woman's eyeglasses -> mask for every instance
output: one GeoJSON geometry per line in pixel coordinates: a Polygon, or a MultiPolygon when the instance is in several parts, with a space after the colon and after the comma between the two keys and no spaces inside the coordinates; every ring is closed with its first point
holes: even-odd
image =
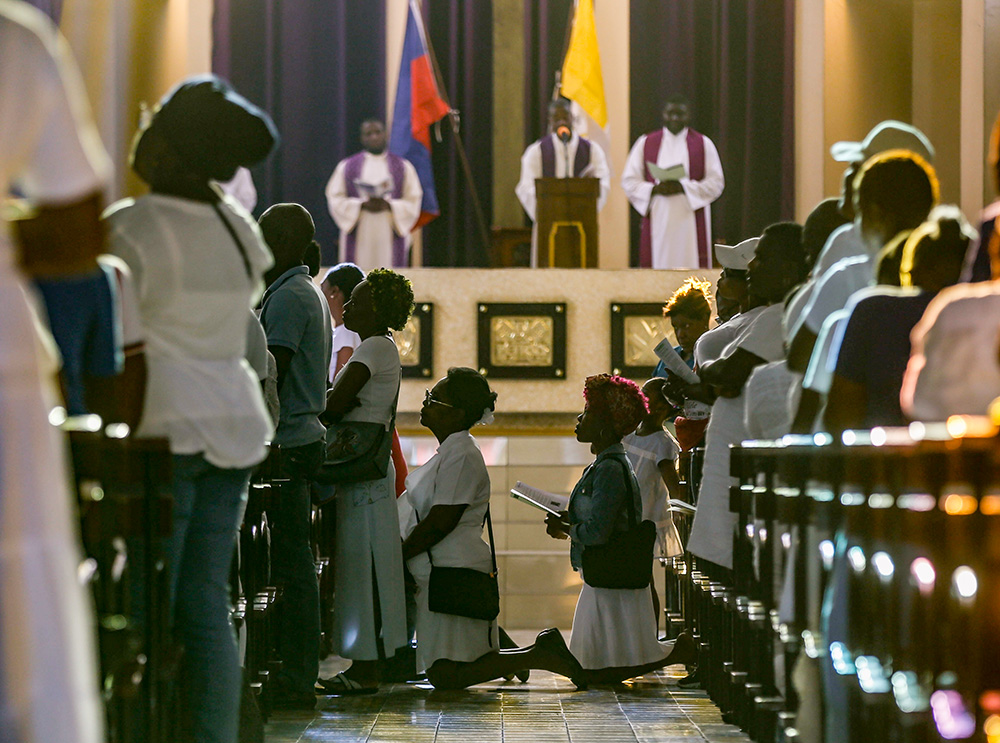
{"type": "Polygon", "coordinates": [[[455,408],[456,406],[442,401],[437,399],[432,396],[432,392],[429,390],[425,390],[424,403],[426,405],[437,404],[442,406],[451,408],[455,408]]]}

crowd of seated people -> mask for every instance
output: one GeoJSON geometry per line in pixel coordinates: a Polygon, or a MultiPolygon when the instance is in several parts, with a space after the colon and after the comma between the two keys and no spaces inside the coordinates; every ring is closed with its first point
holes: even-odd
{"type": "MultiPolygon", "coordinates": [[[[407,476],[401,498],[391,453],[402,366],[391,331],[403,329],[414,307],[410,282],[392,270],[341,268],[316,285],[313,218],[299,204],[274,204],[258,221],[216,185],[267,156],[279,138],[269,118],[217,77],[184,80],[145,115],[133,147],[131,166],[152,190],[147,196],[114,204],[104,213],[121,314],[131,320],[126,368],[114,399],[137,402],[106,413],[137,424],[136,436],[165,438],[172,456],[173,516],[166,544],[172,629],[185,648],[183,705],[194,741],[235,741],[240,707],[241,668],[227,584],[252,472],[267,459],[281,482],[273,527],[274,574],[285,600],[275,652],[280,661],[273,704],[311,709],[317,694],[372,694],[379,689],[381,662],[408,648],[415,628],[417,672],[438,688],[454,689],[542,669],[565,676],[578,688],[619,682],[673,664],[695,664],[696,646],[685,632],[666,642],[657,637],[658,600],[648,575],[655,554],[668,559],[688,550],[706,573],[726,581],[734,567],[730,448],[748,438],[898,425],[960,414],[986,415],[1000,392],[1000,293],[995,282],[959,283],[1000,262],[994,206],[977,232],[955,206],[940,206],[933,148],[921,132],[906,124],[884,121],[859,143],[838,143],[832,154],[847,164],[842,197],[822,201],[803,226],[782,221],[717,256],[724,269],[716,287],[717,326],[710,328],[709,284],[691,279],[664,310],[677,335],[677,353],[699,380],[682,379],[662,366],[644,386],[606,373],[587,377],[576,436],[596,457],[574,488],[567,511],[545,519],[549,536],[570,540],[570,562],[584,580],[568,646],[557,629],[543,630],[531,646],[517,648],[496,623],[496,553],[488,537],[490,478],[471,428],[491,421],[499,400],[484,377],[472,369],[454,368],[427,393],[420,420],[441,444],[433,459],[407,476]],[[320,680],[320,600],[310,530],[316,479],[330,485],[336,514],[333,648],[352,668],[320,680]],[[352,426],[373,436],[372,469],[345,455],[331,464],[331,436],[352,426]],[[684,497],[680,479],[699,482],[688,544],[681,545],[666,499],[684,497]],[[704,464],[693,478],[677,469],[680,451],[704,447],[704,464]],[[676,440],[663,426],[675,412],[676,440]]],[[[32,718],[32,702],[0,696],[0,721],[32,718]]],[[[92,690],[77,691],[83,730],[98,731],[92,690]]],[[[991,166],[1000,191],[1000,120],[992,136],[991,166]]],[[[81,168],[82,196],[101,183],[97,167],[81,168]]],[[[109,293],[103,272],[94,291],[109,293]]],[[[74,407],[85,408],[85,395],[73,394],[74,407]]]]}

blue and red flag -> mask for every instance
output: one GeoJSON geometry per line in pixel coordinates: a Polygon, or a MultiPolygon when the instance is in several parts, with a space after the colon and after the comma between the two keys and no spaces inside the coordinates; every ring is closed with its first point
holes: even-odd
{"type": "Polygon", "coordinates": [[[448,114],[450,107],[440,96],[433,71],[416,0],[410,0],[392,122],[389,151],[410,161],[417,173],[423,190],[421,213],[414,229],[427,223],[440,214],[435,188],[431,160],[430,126],[448,114]]]}

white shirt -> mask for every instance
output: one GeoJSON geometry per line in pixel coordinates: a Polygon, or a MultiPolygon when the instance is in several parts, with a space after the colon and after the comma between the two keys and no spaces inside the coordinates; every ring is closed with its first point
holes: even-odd
{"type": "MultiPolygon", "coordinates": [[[[468,505],[454,530],[430,549],[434,565],[454,567],[467,567],[486,572],[493,567],[489,545],[483,538],[483,524],[490,498],[490,482],[487,468],[481,451],[469,431],[459,431],[448,436],[426,464],[410,473],[406,479],[406,491],[400,499],[400,511],[406,515],[401,535],[408,537],[419,521],[426,518],[434,505],[468,505]]],[[[413,557],[408,563],[415,576],[429,574],[430,564],[427,553],[413,557]]]]}
{"type": "MultiPolygon", "coordinates": [[[[732,568],[732,534],[738,516],[729,511],[729,488],[732,482],[729,472],[730,457],[729,446],[747,438],[744,422],[745,386],[738,397],[731,398],[721,397],[714,403],[706,434],[706,449],[701,487],[688,547],[693,554],[728,568],[732,568]]],[[[740,347],[767,361],[776,361],[784,356],[781,328],[782,304],[751,309],[740,316],[745,324],[737,337],[723,352],[720,358],[728,358],[740,347]]]]}
{"type": "Polygon", "coordinates": [[[662,461],[676,461],[680,447],[666,431],[660,431],[644,436],[640,436],[634,432],[624,436],[622,443],[639,483],[643,506],[642,520],[652,520],[659,527],[670,521],[666,502],[668,495],[659,467],[662,461]]]}
{"type": "Polygon", "coordinates": [[[361,207],[366,199],[363,195],[348,197],[345,178],[346,159],[338,163],[325,189],[329,211],[340,231],[340,262],[347,261],[346,250],[347,235],[356,228],[356,254],[353,261],[365,271],[380,267],[393,267],[393,235],[403,236],[407,248],[411,242],[411,232],[420,215],[423,192],[413,164],[403,159],[404,180],[400,199],[388,198],[394,186],[389,168],[387,153],[375,154],[364,152],[364,161],[358,178],[363,183],[383,188],[390,208],[382,212],[362,211],[361,207]]]}
{"type": "Polygon", "coordinates": [[[744,391],[744,424],[747,436],[752,439],[777,439],[791,432],[792,414],[788,404],[788,393],[800,376],[788,370],[787,361],[783,359],[756,367],[748,378],[744,391]]]}
{"type": "Polygon", "coordinates": [[[805,373],[802,382],[803,388],[812,390],[823,395],[828,394],[832,385],[833,377],[836,366],[836,355],[839,350],[839,339],[843,337],[844,328],[849,320],[851,313],[849,309],[845,308],[831,313],[824,321],[818,336],[805,373]]]}
{"type": "Polygon", "coordinates": [[[875,283],[875,264],[873,256],[863,255],[843,259],[825,272],[814,287],[807,304],[799,320],[799,327],[804,326],[813,333],[818,336],[827,317],[834,312],[845,308],[851,296],[857,291],[875,283]]]}
{"type": "Polygon", "coordinates": [[[865,256],[868,252],[862,239],[859,226],[855,221],[840,226],[831,233],[817,258],[812,270],[813,277],[818,278],[842,259],[865,256]]]}
{"type": "Polygon", "coordinates": [[[911,334],[911,359],[904,378],[901,401],[904,412],[914,419],[925,421],[941,421],[958,414],[985,415],[990,404],[1000,393],[1000,282],[992,281],[969,284],[961,284],[945,288],[932,301],[911,334]]]}
{"type": "Polygon", "coordinates": [[[740,336],[744,329],[756,316],[756,312],[752,310],[745,313],[739,313],[726,322],[711,329],[700,336],[695,345],[694,354],[696,369],[701,367],[710,362],[721,358],[725,349],[740,336]]]}
{"type": "Polygon", "coordinates": [[[168,437],[174,454],[203,454],[211,464],[224,468],[249,468],[263,459],[272,430],[257,378],[246,361],[247,313],[263,291],[262,276],[273,260],[256,224],[230,196],[219,206],[239,237],[249,263],[250,278],[235,241],[210,204],[152,193],[136,200],[126,199],[110,207],[106,215],[112,252],[126,261],[132,271],[146,340],[147,386],[140,435],[168,437]]]}
{"type": "MultiPolygon", "coordinates": [[[[722,194],[725,184],[721,161],[714,143],[707,137],[703,137],[705,152],[705,177],[699,181],[686,177],[679,180],[684,194],[653,197],[652,192],[655,184],[646,180],[645,146],[647,135],[642,135],[634,144],[628,156],[622,178],[622,185],[630,202],[639,214],[651,218],[652,256],[652,268],[697,268],[699,264],[696,227],[694,212],[700,208],[705,208],[707,246],[710,252],[712,247],[710,205],[722,194]]],[[[681,165],[687,175],[691,174],[687,140],[688,128],[675,135],[663,127],[663,135],[655,164],[664,168],[681,165]]]]}
{"type": "Polygon", "coordinates": [[[371,376],[358,393],[361,405],[351,410],[343,416],[342,420],[346,422],[350,421],[383,423],[388,430],[393,415],[395,402],[401,378],[401,367],[398,350],[392,339],[386,336],[373,336],[364,340],[355,350],[347,364],[342,368],[340,374],[352,364],[361,364],[368,368],[371,376]]]}
{"type": "Polygon", "coordinates": [[[336,368],[338,354],[341,349],[346,348],[356,349],[360,345],[361,341],[360,336],[356,333],[348,329],[342,324],[333,327],[332,332],[332,351],[329,375],[331,381],[335,378],[337,370],[336,368]]]}

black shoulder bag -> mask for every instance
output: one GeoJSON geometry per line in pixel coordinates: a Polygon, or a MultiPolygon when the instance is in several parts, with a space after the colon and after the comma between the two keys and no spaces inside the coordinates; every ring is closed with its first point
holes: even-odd
{"type": "Polygon", "coordinates": [[[584,547],[582,559],[582,571],[585,584],[595,588],[632,589],[645,588],[650,584],[652,577],[653,554],[657,528],[652,521],[646,520],[636,523],[632,482],[626,463],[615,457],[621,464],[629,492],[627,507],[628,529],[624,531],[615,531],[605,544],[584,547]]]}
{"type": "Polygon", "coordinates": [[[497,578],[497,566],[490,511],[488,505],[485,518],[488,531],[492,562],[492,572],[486,573],[471,568],[434,566],[430,548],[427,552],[431,567],[428,595],[428,603],[430,611],[476,619],[493,620],[499,615],[499,594],[497,578]]]}
{"type": "Polygon", "coordinates": [[[355,421],[335,423],[328,427],[326,438],[326,453],[323,464],[312,478],[321,484],[345,484],[383,479],[387,474],[399,393],[399,383],[393,403],[391,420],[388,429],[381,423],[355,421]]]}

